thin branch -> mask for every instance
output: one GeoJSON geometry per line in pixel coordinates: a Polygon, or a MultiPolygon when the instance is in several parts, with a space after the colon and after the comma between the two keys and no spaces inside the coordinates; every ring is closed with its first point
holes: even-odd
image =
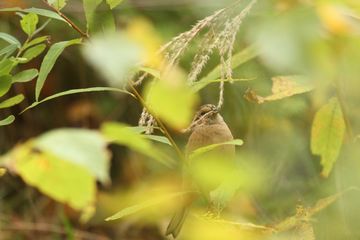
{"type": "MultiPolygon", "coordinates": [[[[66,235],[67,231],[62,227],[46,223],[40,223],[20,222],[16,222],[8,226],[2,226],[0,229],[2,231],[34,231],[41,232],[54,233],[62,235],[66,235]]],[[[108,237],[84,231],[78,230],[74,230],[74,236],[76,239],[91,240],[110,240],[108,237]]]]}
{"type": "Polygon", "coordinates": [[[185,158],[183,154],[170,134],[165,126],[159,118],[154,114],[149,111],[149,107],[147,105],[145,101],[133,85],[133,84],[130,83],[129,85],[134,94],[139,101],[142,105],[143,107],[147,109],[147,111],[151,113],[154,118],[159,125],[159,126],[171,143],[178,155],[181,160],[184,160],[185,158]]]}
{"type": "Polygon", "coordinates": [[[56,8],[52,6],[52,5],[47,2],[47,0],[42,0],[46,5],[54,11],[61,17],[75,30],[82,36],[86,38],[90,38],[89,37],[88,33],[84,32],[73,22],[65,15],[56,8]]]}

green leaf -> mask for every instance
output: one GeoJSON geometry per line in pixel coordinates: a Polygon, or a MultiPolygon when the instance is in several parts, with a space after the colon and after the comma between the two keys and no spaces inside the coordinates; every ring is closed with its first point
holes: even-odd
{"type": "Polygon", "coordinates": [[[196,157],[202,154],[210,151],[218,147],[225,145],[231,145],[242,146],[243,144],[243,140],[239,139],[235,139],[233,140],[221,143],[213,144],[202,147],[195,150],[190,154],[189,158],[191,159],[196,157]]]}
{"type": "Polygon", "coordinates": [[[149,139],[155,141],[162,143],[167,144],[171,146],[172,145],[170,141],[169,141],[167,137],[162,136],[152,135],[143,134],[144,137],[149,139]]]}
{"type": "Polygon", "coordinates": [[[108,34],[94,37],[91,41],[84,45],[83,52],[84,56],[92,66],[104,76],[111,86],[121,87],[125,85],[127,82],[129,74],[141,60],[141,48],[124,35],[119,33],[114,34],[108,34]]]}
{"type": "Polygon", "coordinates": [[[2,120],[0,120],[0,126],[3,126],[11,124],[15,119],[16,118],[12,115],[11,115],[6,118],[2,120]]]}
{"type": "Polygon", "coordinates": [[[74,89],[73,89],[58,93],[50,96],[40,101],[32,103],[32,104],[21,112],[21,114],[26,111],[30,109],[35,107],[40,104],[53,99],[64,96],[69,95],[80,93],[93,92],[99,92],[106,91],[117,92],[126,93],[132,96],[133,96],[131,93],[125,90],[121,89],[106,87],[94,87],[90,88],[74,89]]]}
{"type": "Polygon", "coordinates": [[[0,76],[0,97],[6,94],[7,93],[11,86],[11,77],[12,79],[11,75],[2,75],[4,76],[0,76]]]}
{"type": "Polygon", "coordinates": [[[43,86],[47,77],[54,65],[57,59],[66,47],[76,44],[80,44],[81,43],[81,39],[72,39],[74,40],[59,42],[51,46],[42,63],[40,69],[39,75],[36,84],[35,94],[36,100],[37,102],[39,99],[40,93],[43,86]]]}
{"type": "Polygon", "coordinates": [[[113,9],[119,5],[124,1],[122,0],[106,0],[107,3],[110,7],[110,9],[113,9]]]}
{"type": "Polygon", "coordinates": [[[322,176],[327,177],[330,173],[338,157],[342,145],[345,132],[345,123],[341,109],[341,107],[336,97],[333,97],[323,106],[317,112],[313,121],[311,133],[311,149],[312,153],[321,157],[321,164],[323,167],[322,176]]]}
{"type": "Polygon", "coordinates": [[[67,0],[47,0],[47,2],[55,8],[59,10],[63,8],[63,6],[64,8],[67,2],[67,0]]]}
{"type": "MultiPolygon", "coordinates": [[[[245,49],[237,53],[232,56],[232,69],[235,69],[245,63],[255,58],[258,54],[254,46],[250,46],[245,49]]],[[[197,82],[201,83],[203,81],[209,81],[220,78],[221,74],[221,64],[219,64],[210,72],[204,77],[197,82]]]]}
{"type": "Polygon", "coordinates": [[[15,44],[19,49],[21,47],[21,43],[14,37],[13,36],[6,33],[0,32],[0,39],[2,39],[6,41],[11,44],[15,44]]]}
{"type": "Polygon", "coordinates": [[[36,77],[38,76],[38,70],[36,69],[28,69],[23,71],[22,71],[13,76],[12,81],[13,83],[26,82],[30,81],[36,77]]]}
{"type": "Polygon", "coordinates": [[[33,13],[28,13],[30,14],[25,15],[20,22],[22,28],[25,33],[29,36],[31,36],[34,32],[38,23],[38,18],[37,14],[33,13]]]}
{"type": "Polygon", "coordinates": [[[109,217],[104,220],[106,221],[110,221],[115,220],[134,214],[147,208],[162,204],[169,201],[173,199],[189,193],[190,192],[179,192],[181,193],[176,193],[163,196],[160,196],[147,201],[142,202],[142,203],[131,206],[124,209],[109,217]]]}
{"type": "Polygon", "coordinates": [[[11,44],[6,47],[0,50],[0,56],[5,55],[6,55],[6,57],[12,54],[18,47],[16,44],[11,44]]]}
{"type": "Polygon", "coordinates": [[[188,127],[192,119],[193,115],[194,108],[196,104],[198,99],[196,94],[187,86],[182,82],[178,84],[173,84],[172,82],[163,80],[159,80],[148,84],[145,90],[146,99],[148,99],[148,105],[151,113],[155,114],[172,127],[179,130],[188,127]]]}
{"type": "Polygon", "coordinates": [[[38,37],[34,39],[29,42],[24,44],[23,49],[26,49],[32,46],[36,45],[45,41],[49,40],[49,36],[40,36],[42,37],[38,37]]]}
{"type": "Polygon", "coordinates": [[[30,140],[24,144],[19,145],[6,155],[2,157],[3,162],[22,178],[28,185],[38,188],[41,192],[62,203],[67,204],[71,207],[77,210],[86,210],[93,205],[95,201],[96,185],[96,181],[88,169],[82,166],[67,160],[62,159],[58,156],[48,152],[37,152],[32,140],[30,140]]]}
{"type": "Polygon", "coordinates": [[[154,69],[146,67],[140,67],[139,70],[140,71],[147,73],[153,76],[154,78],[159,79],[161,78],[161,74],[159,70],[154,69]]]}
{"type": "Polygon", "coordinates": [[[173,163],[154,147],[148,139],[144,138],[142,134],[140,134],[132,129],[127,125],[120,123],[109,122],[105,123],[101,126],[101,131],[104,135],[106,137],[112,142],[117,144],[124,145],[135,151],[159,161],[167,166],[169,166],[173,163]]]}
{"type": "Polygon", "coordinates": [[[46,44],[40,44],[26,50],[22,56],[22,58],[24,58],[26,59],[25,62],[29,62],[30,61],[41,54],[45,49],[46,48],[46,44]]]}
{"type": "Polygon", "coordinates": [[[87,23],[87,28],[88,32],[93,33],[100,31],[115,31],[115,20],[113,15],[109,7],[110,6],[105,5],[101,10],[97,11],[97,9],[102,2],[102,0],[83,0],[83,5],[85,13],[85,15],[87,23]]]}
{"type": "MultiPolygon", "coordinates": [[[[56,13],[53,11],[48,10],[44,9],[34,8],[22,9],[18,7],[13,7],[15,8],[8,8],[0,9],[0,12],[21,12],[30,13],[34,13],[38,15],[43,16],[54,19],[62,21],[67,23],[65,20],[56,13]]],[[[21,45],[20,43],[19,47],[21,45]]]]}
{"type": "Polygon", "coordinates": [[[51,154],[64,161],[68,161],[81,167],[88,170],[91,174],[104,184],[109,183],[110,179],[109,177],[110,155],[106,148],[107,143],[100,133],[96,131],[83,129],[58,129],[46,133],[34,140],[34,147],[40,150],[51,154]]]}
{"type": "Polygon", "coordinates": [[[23,94],[19,94],[15,96],[5,100],[6,101],[1,102],[0,105],[0,109],[5,108],[7,108],[15,105],[23,101],[24,100],[24,96],[23,94]]]}
{"type": "Polygon", "coordinates": [[[13,58],[7,59],[7,58],[3,60],[0,63],[0,76],[4,75],[8,75],[17,64],[17,61],[13,61],[15,60],[13,58]]]}

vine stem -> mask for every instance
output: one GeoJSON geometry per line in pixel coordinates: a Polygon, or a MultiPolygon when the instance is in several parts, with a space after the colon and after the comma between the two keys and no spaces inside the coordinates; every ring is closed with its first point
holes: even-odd
{"type": "Polygon", "coordinates": [[[78,26],[59,10],[47,2],[47,0],[43,0],[41,1],[54,11],[62,18],[75,30],[79,33],[82,37],[89,38],[89,34],[81,30],[78,26]]]}
{"type": "Polygon", "coordinates": [[[178,146],[163,123],[155,114],[151,113],[151,112],[144,99],[143,98],[134,86],[130,83],[129,85],[136,98],[138,99],[142,106],[148,110],[152,115],[167,138],[168,138],[172,145],[174,147],[177,154],[181,160],[185,160],[185,158],[182,152],[178,146]]]}

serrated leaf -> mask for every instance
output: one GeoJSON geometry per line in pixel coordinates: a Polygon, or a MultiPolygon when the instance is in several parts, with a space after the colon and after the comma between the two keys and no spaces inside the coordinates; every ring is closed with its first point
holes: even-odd
{"type": "Polygon", "coordinates": [[[75,44],[80,44],[82,40],[80,39],[72,39],[74,40],[59,42],[52,45],[44,58],[40,68],[39,75],[36,83],[35,96],[37,102],[39,99],[40,93],[43,86],[47,77],[54,65],[57,59],[66,47],[68,47],[75,44]]]}
{"type": "Polygon", "coordinates": [[[92,176],[96,177],[100,181],[105,184],[110,182],[109,174],[110,160],[110,155],[105,148],[107,143],[100,133],[92,130],[78,129],[68,129],[59,129],[48,132],[40,136],[33,141],[33,146],[41,151],[49,153],[64,161],[68,161],[88,170],[92,176]]]}
{"type": "Polygon", "coordinates": [[[106,137],[112,142],[117,144],[124,145],[131,149],[144,155],[159,161],[169,167],[173,162],[165,156],[154,147],[149,140],[143,137],[143,135],[133,130],[127,125],[121,123],[110,122],[104,123],[101,127],[102,134],[106,137]]]}
{"type": "Polygon", "coordinates": [[[67,0],[47,0],[47,2],[55,8],[59,10],[63,8],[63,6],[64,8],[67,2],[67,0]]]}
{"type": "Polygon", "coordinates": [[[35,107],[40,104],[53,99],[64,96],[69,95],[80,93],[95,92],[100,92],[104,91],[117,92],[125,93],[130,95],[133,96],[131,93],[125,90],[116,88],[104,87],[93,87],[91,88],[73,89],[58,93],[50,96],[40,101],[32,103],[32,104],[21,112],[22,113],[30,109],[35,107]]]}
{"type": "Polygon", "coordinates": [[[213,144],[209,145],[199,148],[198,148],[191,153],[189,157],[191,159],[196,157],[200,155],[210,151],[218,147],[225,145],[229,145],[242,146],[243,144],[243,140],[239,139],[235,139],[233,140],[221,143],[213,144]]]}
{"type": "Polygon", "coordinates": [[[33,143],[30,139],[29,141],[16,147],[9,153],[2,157],[6,167],[7,167],[22,177],[22,178],[27,184],[37,188],[43,193],[56,200],[62,203],[67,204],[71,207],[77,210],[81,210],[85,211],[88,207],[93,205],[95,200],[96,185],[96,181],[89,170],[79,165],[67,160],[62,159],[52,153],[36,151],[35,150],[33,143]]]}
{"type": "Polygon", "coordinates": [[[11,115],[6,118],[2,120],[0,120],[0,126],[3,126],[11,124],[15,119],[16,118],[12,115],[11,115]]]}
{"type": "Polygon", "coordinates": [[[119,5],[124,1],[122,0],[106,0],[107,3],[110,7],[110,9],[113,9],[119,5]]]}
{"type": "Polygon", "coordinates": [[[11,77],[12,79],[11,75],[2,75],[4,76],[0,76],[0,97],[7,93],[11,86],[11,77]]]}
{"type": "Polygon", "coordinates": [[[169,195],[157,197],[147,201],[142,202],[142,203],[131,206],[124,209],[109,217],[104,220],[106,221],[110,221],[120,219],[127,216],[134,214],[147,208],[149,208],[156,205],[159,205],[165,202],[169,201],[174,198],[179,198],[177,197],[190,193],[188,192],[181,192],[179,193],[169,194],[169,195]]]}
{"type": "Polygon", "coordinates": [[[28,62],[30,61],[41,54],[46,48],[46,44],[40,44],[26,50],[22,56],[22,58],[27,59],[23,62],[28,62]]]}
{"type": "Polygon", "coordinates": [[[345,132],[345,122],[343,116],[342,110],[337,98],[333,96],[328,102],[328,103],[321,107],[316,114],[312,124],[311,135],[311,149],[312,153],[321,157],[321,164],[323,168],[322,172],[322,176],[327,177],[330,173],[338,157],[342,145],[345,132]]]}
{"type": "Polygon", "coordinates": [[[249,89],[244,96],[248,101],[252,101],[261,104],[267,102],[279,100],[288,97],[299,94],[305,93],[313,90],[314,86],[307,80],[300,76],[278,76],[272,78],[273,83],[272,90],[272,94],[268,96],[264,97],[257,95],[255,91],[249,89]]]}
{"type": "Polygon", "coordinates": [[[12,81],[13,83],[26,82],[33,80],[34,78],[38,76],[38,70],[36,69],[29,69],[22,71],[18,73],[12,77],[12,81]]]}
{"type": "Polygon", "coordinates": [[[20,20],[20,23],[23,30],[28,36],[31,36],[34,32],[38,23],[38,18],[37,14],[33,13],[29,13],[29,14],[23,16],[22,20],[20,20]]]}
{"type": "Polygon", "coordinates": [[[66,22],[65,20],[56,13],[53,11],[51,11],[46,9],[34,8],[23,9],[18,7],[13,7],[15,8],[8,8],[0,9],[0,12],[19,12],[32,13],[54,19],[66,22]]]}
{"type": "Polygon", "coordinates": [[[34,39],[29,42],[24,44],[23,49],[26,49],[33,46],[48,40],[49,38],[49,36],[40,36],[42,37],[38,37],[34,39]]]}
{"type": "Polygon", "coordinates": [[[8,108],[17,104],[18,104],[24,100],[24,96],[23,94],[19,94],[15,96],[5,100],[2,102],[0,102],[0,109],[7,108],[8,108]]]}
{"type": "Polygon", "coordinates": [[[21,44],[19,40],[18,40],[14,37],[13,36],[6,33],[0,32],[0,39],[2,39],[6,41],[11,44],[15,44],[19,49],[21,45],[21,44]]]}

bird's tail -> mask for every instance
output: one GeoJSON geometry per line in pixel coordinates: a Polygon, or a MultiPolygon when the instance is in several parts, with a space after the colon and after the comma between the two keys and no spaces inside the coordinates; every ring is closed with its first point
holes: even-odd
{"type": "Polygon", "coordinates": [[[172,235],[174,239],[175,238],[176,238],[180,232],[182,227],[189,212],[189,206],[184,206],[176,212],[172,218],[168,226],[166,231],[166,235],[172,235]]]}

